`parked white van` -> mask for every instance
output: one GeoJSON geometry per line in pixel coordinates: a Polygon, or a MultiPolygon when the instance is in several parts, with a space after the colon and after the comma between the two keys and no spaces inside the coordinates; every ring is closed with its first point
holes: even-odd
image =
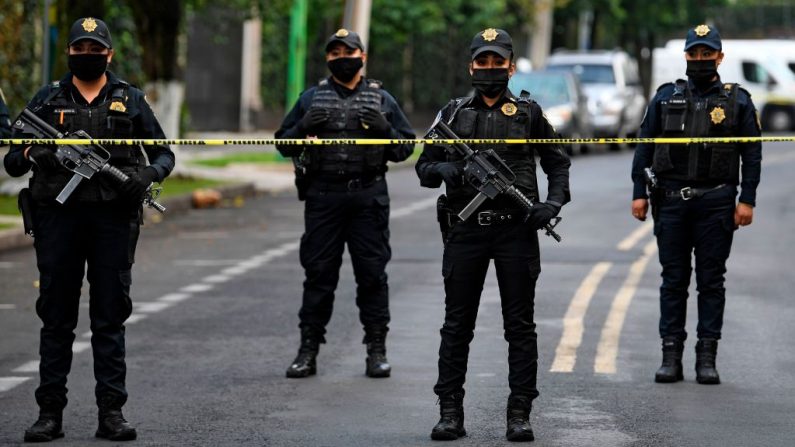
{"type": "MultiPolygon", "coordinates": [[[[795,66],[795,42],[779,40],[740,40],[724,39],[722,45],[725,56],[718,70],[723,82],[738,83],[751,93],[753,101],[759,111],[763,129],[774,131],[785,131],[795,129],[795,72],[790,68],[795,66]]],[[[680,79],[685,79],[686,65],[684,54],[684,39],[670,40],[664,48],[655,48],[653,52],[652,83],[652,95],[660,85],[680,79]]]]}

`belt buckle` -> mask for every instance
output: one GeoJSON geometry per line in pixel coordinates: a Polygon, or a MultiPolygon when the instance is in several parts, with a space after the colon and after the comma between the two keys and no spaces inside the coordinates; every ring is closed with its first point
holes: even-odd
{"type": "Polygon", "coordinates": [[[347,187],[348,191],[352,191],[361,189],[362,187],[361,179],[357,178],[353,178],[355,179],[350,179],[347,183],[347,187]]]}
{"type": "Polygon", "coordinates": [[[478,213],[478,224],[482,226],[488,226],[492,225],[492,220],[493,212],[491,211],[483,211],[478,213]]]}
{"type": "Polygon", "coordinates": [[[683,188],[679,191],[680,193],[681,198],[686,201],[692,199],[696,195],[692,188],[690,187],[687,187],[683,188]]]}

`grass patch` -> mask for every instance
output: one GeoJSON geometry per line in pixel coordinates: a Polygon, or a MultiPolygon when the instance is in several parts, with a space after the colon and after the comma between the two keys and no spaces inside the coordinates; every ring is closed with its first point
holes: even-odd
{"type": "Polygon", "coordinates": [[[17,205],[17,196],[15,195],[12,196],[8,195],[0,195],[0,214],[5,215],[20,215],[17,205]]]}
{"type": "Polygon", "coordinates": [[[177,177],[168,177],[162,185],[160,185],[164,188],[160,197],[170,197],[190,193],[197,189],[217,187],[222,185],[229,184],[229,182],[199,178],[177,177]]]}
{"type": "Polygon", "coordinates": [[[13,228],[17,227],[16,225],[7,223],[0,223],[0,230],[4,230],[13,228]]]}
{"type": "Polygon", "coordinates": [[[224,167],[232,163],[250,163],[259,164],[282,163],[289,161],[276,152],[242,152],[231,154],[223,157],[195,160],[191,161],[190,164],[202,166],[219,168],[224,167]]]}

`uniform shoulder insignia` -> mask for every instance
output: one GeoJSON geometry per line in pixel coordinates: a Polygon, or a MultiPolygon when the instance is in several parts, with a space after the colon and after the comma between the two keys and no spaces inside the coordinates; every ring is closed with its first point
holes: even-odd
{"type": "Polygon", "coordinates": [[[664,89],[664,88],[671,87],[675,85],[673,82],[668,82],[659,86],[657,89],[658,92],[664,89]]]}
{"type": "Polygon", "coordinates": [[[324,86],[328,84],[328,80],[326,79],[322,79],[318,82],[318,86],[324,86]]]}
{"type": "Polygon", "coordinates": [[[378,89],[382,88],[383,83],[382,82],[378,80],[368,79],[367,84],[369,88],[378,89]]]}

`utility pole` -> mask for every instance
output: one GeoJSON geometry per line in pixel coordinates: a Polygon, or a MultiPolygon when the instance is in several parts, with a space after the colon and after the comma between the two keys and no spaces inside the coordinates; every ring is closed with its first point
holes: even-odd
{"type": "Polygon", "coordinates": [[[547,57],[551,50],[551,41],[554,3],[553,0],[536,0],[535,16],[531,47],[531,59],[533,70],[544,68],[547,57]]]}
{"type": "Polygon", "coordinates": [[[285,110],[289,110],[300,95],[304,89],[305,83],[306,50],[307,42],[307,24],[308,0],[294,0],[291,11],[290,24],[288,66],[285,110]]]}
{"type": "Polygon", "coordinates": [[[372,4],[372,0],[346,0],[343,23],[343,27],[358,33],[366,50],[368,49],[369,33],[372,4]]]}

